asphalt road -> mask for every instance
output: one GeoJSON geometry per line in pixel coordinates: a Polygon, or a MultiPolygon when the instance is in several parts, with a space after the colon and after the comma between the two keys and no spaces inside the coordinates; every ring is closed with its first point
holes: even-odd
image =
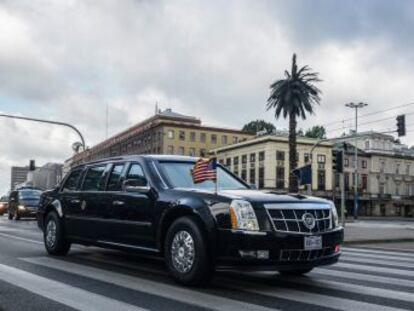
{"type": "Polygon", "coordinates": [[[58,259],[47,256],[43,246],[41,233],[33,220],[9,221],[4,215],[0,220],[0,310],[97,310],[101,311],[146,310],[276,310],[414,310],[414,250],[349,248],[344,248],[341,262],[334,266],[316,269],[305,277],[282,277],[274,273],[255,273],[249,274],[218,272],[209,288],[187,288],[176,285],[169,277],[162,261],[147,257],[121,253],[122,252],[75,246],[66,258],[58,259]]]}

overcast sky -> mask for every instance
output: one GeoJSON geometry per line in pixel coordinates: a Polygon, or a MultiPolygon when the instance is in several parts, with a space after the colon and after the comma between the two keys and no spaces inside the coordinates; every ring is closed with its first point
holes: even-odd
{"type": "MultiPolygon", "coordinates": [[[[271,82],[282,77],[284,70],[289,68],[292,54],[297,52],[299,65],[307,64],[320,73],[323,82],[319,85],[323,92],[321,105],[315,108],[315,114],[298,124],[303,128],[349,118],[354,116],[344,103],[363,101],[369,104],[361,114],[374,112],[414,102],[414,1],[362,1],[206,1],[74,1],[29,1],[0,0],[0,112],[72,122],[84,133],[88,145],[94,145],[105,138],[105,110],[109,105],[109,133],[113,134],[153,114],[156,101],[162,109],[171,108],[178,112],[200,117],[205,124],[239,128],[252,119],[265,119],[274,123],[278,129],[286,128],[286,120],[274,120],[272,112],[266,112],[265,105],[271,82]]],[[[72,155],[71,144],[78,138],[68,129],[19,121],[0,119],[0,193],[9,189],[11,165],[25,165],[33,158],[39,165],[52,161],[61,162],[72,155]]],[[[414,104],[361,119],[361,130],[383,130],[395,127],[395,114],[414,112],[414,104]],[[388,118],[381,122],[371,122],[388,118]]],[[[339,135],[354,123],[347,121],[328,125],[329,136],[339,135]]],[[[410,145],[414,144],[413,132],[401,141],[410,145]]],[[[413,123],[414,116],[407,115],[407,124],[413,123]]]]}

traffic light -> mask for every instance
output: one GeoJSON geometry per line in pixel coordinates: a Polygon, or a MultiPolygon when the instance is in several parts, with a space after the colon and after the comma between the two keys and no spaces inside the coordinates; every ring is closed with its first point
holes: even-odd
{"type": "Polygon", "coordinates": [[[30,171],[34,171],[36,168],[35,164],[35,160],[30,160],[29,165],[29,169],[30,171]]]}
{"type": "Polygon", "coordinates": [[[333,150],[332,155],[332,169],[338,173],[343,173],[343,151],[341,150],[333,150]]]}
{"type": "Polygon", "coordinates": [[[406,134],[405,119],[405,115],[400,115],[396,117],[397,123],[397,132],[399,137],[407,135],[406,134]]]}

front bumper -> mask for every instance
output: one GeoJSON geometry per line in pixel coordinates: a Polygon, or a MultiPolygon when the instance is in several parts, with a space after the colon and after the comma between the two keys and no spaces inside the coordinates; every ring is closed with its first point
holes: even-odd
{"type": "Polygon", "coordinates": [[[37,208],[27,207],[24,209],[18,209],[17,212],[20,217],[36,217],[38,210],[37,208]]]}
{"type": "Polygon", "coordinates": [[[304,234],[273,232],[262,232],[255,234],[247,234],[241,231],[225,230],[219,230],[219,240],[217,252],[217,265],[221,268],[233,270],[285,270],[306,269],[318,266],[332,264],[338,261],[340,253],[337,248],[343,241],[343,228],[340,227],[332,231],[316,234],[322,237],[322,250],[304,250],[304,234]],[[268,251],[268,258],[264,257],[250,256],[245,254],[258,251],[268,251]]]}

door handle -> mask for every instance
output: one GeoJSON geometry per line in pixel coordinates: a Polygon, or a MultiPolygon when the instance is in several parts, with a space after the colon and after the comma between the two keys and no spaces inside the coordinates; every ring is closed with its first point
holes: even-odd
{"type": "Polygon", "coordinates": [[[117,206],[122,206],[126,203],[124,201],[120,201],[116,200],[112,202],[112,205],[117,206]]]}
{"type": "Polygon", "coordinates": [[[80,200],[76,199],[74,199],[70,201],[72,204],[79,204],[80,202],[80,200]]]}

